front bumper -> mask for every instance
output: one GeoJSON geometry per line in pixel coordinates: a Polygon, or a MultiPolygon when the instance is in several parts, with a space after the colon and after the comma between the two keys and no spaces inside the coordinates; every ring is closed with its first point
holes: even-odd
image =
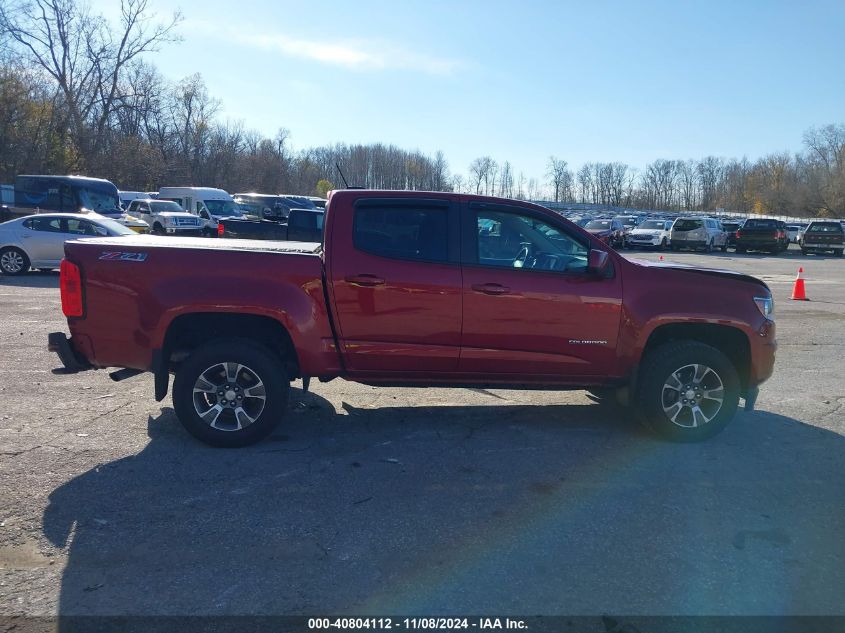
{"type": "Polygon", "coordinates": [[[92,369],[93,367],[88,360],[76,352],[73,347],[69,338],[62,332],[53,332],[48,335],[48,351],[57,353],[66,373],[75,373],[92,369]]]}
{"type": "Polygon", "coordinates": [[[626,238],[627,245],[636,246],[657,246],[661,245],[661,237],[648,237],[630,236],[626,238]]]}
{"type": "Polygon", "coordinates": [[[202,236],[204,231],[200,228],[189,228],[169,227],[165,227],[165,232],[170,235],[189,236],[202,236]]]}

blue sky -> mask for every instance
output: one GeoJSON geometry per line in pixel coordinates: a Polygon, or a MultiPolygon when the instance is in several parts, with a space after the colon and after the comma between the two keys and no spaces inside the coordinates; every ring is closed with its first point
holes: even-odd
{"type": "MultiPolygon", "coordinates": [[[[511,162],[517,171],[542,178],[552,154],[576,167],[586,161],[623,161],[640,168],[655,158],[698,158],[708,155],[755,158],[770,152],[801,149],[802,132],[811,126],[845,121],[845,2],[750,1],[654,2],[590,1],[576,2],[425,2],[229,0],[149,0],[161,17],[179,8],[186,18],[180,29],[184,42],[168,45],[150,58],[169,79],[201,72],[212,94],[223,102],[223,115],[272,136],[279,127],[289,128],[294,149],[335,142],[382,142],[430,153],[443,149],[453,172],[466,174],[469,161],[483,154],[511,162]]],[[[113,12],[113,0],[94,0],[95,9],[113,12]]]]}

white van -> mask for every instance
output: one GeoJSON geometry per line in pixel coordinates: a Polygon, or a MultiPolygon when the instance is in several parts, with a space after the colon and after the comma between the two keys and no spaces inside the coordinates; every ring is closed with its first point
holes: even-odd
{"type": "Polygon", "coordinates": [[[234,202],[232,196],[222,189],[205,187],[161,187],[157,199],[175,201],[186,211],[200,218],[204,234],[217,237],[218,220],[233,217],[242,218],[243,214],[234,202]]]}
{"type": "Polygon", "coordinates": [[[118,190],[118,195],[122,209],[127,210],[131,202],[136,199],[148,199],[149,197],[146,192],[136,191],[122,191],[118,190]]]}

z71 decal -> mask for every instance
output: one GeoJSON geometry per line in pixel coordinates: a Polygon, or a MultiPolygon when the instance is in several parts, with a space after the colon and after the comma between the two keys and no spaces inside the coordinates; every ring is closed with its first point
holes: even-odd
{"type": "Polygon", "coordinates": [[[147,257],[147,253],[119,252],[103,252],[98,259],[101,260],[107,260],[130,261],[140,262],[145,261],[147,257]]]}

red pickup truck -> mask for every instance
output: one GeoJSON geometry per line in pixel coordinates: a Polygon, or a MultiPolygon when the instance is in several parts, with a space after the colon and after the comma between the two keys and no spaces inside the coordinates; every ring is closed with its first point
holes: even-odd
{"type": "Polygon", "coordinates": [[[48,348],[58,353],[67,372],[116,366],[115,381],[145,371],[154,372],[155,400],[164,399],[173,373],[173,403],[179,418],[189,432],[209,444],[240,447],[265,437],[282,420],[291,380],[301,377],[306,390],[312,376],[324,381],[340,377],[370,385],[618,390],[646,425],[669,439],[694,442],[716,434],[731,420],[742,396],[747,410],[753,408],[759,387],[772,373],[776,346],[771,293],[762,281],[739,273],[627,260],[591,234],[543,207],[520,201],[448,193],[344,190],[332,192],[326,211],[323,244],[136,236],[67,241],[60,279],[62,303],[72,337],[51,333],[48,348]]]}

